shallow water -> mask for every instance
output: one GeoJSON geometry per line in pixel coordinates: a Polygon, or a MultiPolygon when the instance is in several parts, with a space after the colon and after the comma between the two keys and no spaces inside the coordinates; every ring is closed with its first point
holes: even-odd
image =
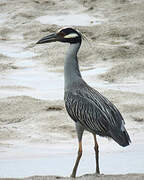
{"type": "MultiPolygon", "coordinates": [[[[30,96],[41,99],[51,99],[49,100],[63,99],[64,89],[64,80],[63,73],[49,72],[47,70],[45,66],[36,61],[30,60],[22,60],[24,61],[20,61],[15,64],[17,67],[17,65],[22,69],[18,69],[10,73],[5,75],[5,74],[0,75],[0,85],[1,89],[0,90],[1,98],[4,97],[22,95],[30,96]]],[[[82,71],[82,75],[88,84],[96,89],[114,90],[125,91],[140,93],[144,93],[144,86],[142,81],[122,83],[110,83],[102,81],[92,77],[97,77],[98,75],[103,73],[107,71],[110,67],[104,67],[100,65],[99,67],[97,64],[97,67],[93,69],[82,71]]]]}
{"type": "Polygon", "coordinates": [[[0,54],[4,55],[8,57],[15,58],[22,58],[20,59],[30,58],[34,56],[35,55],[34,52],[30,51],[27,51],[23,49],[24,47],[24,45],[22,45],[19,43],[5,43],[5,46],[4,44],[0,44],[0,54]]]}
{"type": "Polygon", "coordinates": [[[1,97],[13,96],[20,95],[24,95],[31,96],[36,98],[45,99],[62,99],[63,95],[63,76],[59,73],[53,73],[46,71],[46,70],[43,66],[38,63],[31,61],[22,61],[24,62],[20,64],[20,62],[19,61],[19,66],[23,69],[19,69],[9,74],[0,76],[0,86],[4,88],[0,88],[1,97]],[[8,89],[12,88],[12,90],[11,91],[8,89]]]}
{"type": "Polygon", "coordinates": [[[0,24],[3,24],[6,20],[6,16],[8,15],[4,14],[0,14],[0,24]]]}
{"type": "Polygon", "coordinates": [[[102,18],[98,17],[96,18],[92,16],[90,16],[87,14],[81,13],[83,14],[76,14],[72,13],[70,14],[71,13],[62,15],[61,14],[55,15],[50,15],[42,16],[36,19],[38,21],[42,23],[43,24],[55,24],[61,26],[91,26],[102,23],[105,20],[102,18]]]}
{"type": "MultiPolygon", "coordinates": [[[[76,147],[72,145],[64,144],[66,145],[54,145],[44,146],[42,145],[30,147],[27,146],[18,148],[12,150],[7,153],[3,153],[2,157],[0,157],[0,177],[25,177],[35,175],[51,175],[68,176],[71,174],[72,168],[74,164],[77,153],[76,147]]],[[[110,146],[110,142],[108,146],[103,145],[100,151],[100,165],[101,173],[108,174],[115,174],[138,173],[143,173],[144,169],[144,160],[143,162],[144,156],[143,152],[144,150],[144,146],[139,144],[130,146],[125,148],[121,148],[120,146],[113,145],[113,149],[108,148],[110,146]]],[[[84,149],[83,155],[79,166],[77,176],[89,173],[95,173],[95,158],[93,149],[93,145],[87,145],[84,149]]]]}

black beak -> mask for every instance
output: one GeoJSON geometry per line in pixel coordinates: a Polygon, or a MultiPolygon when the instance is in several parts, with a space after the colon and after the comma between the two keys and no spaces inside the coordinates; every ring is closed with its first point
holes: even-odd
{"type": "Polygon", "coordinates": [[[58,37],[56,33],[52,33],[54,34],[51,34],[47,36],[46,36],[39,40],[36,44],[40,44],[52,42],[56,42],[58,39],[58,37]]]}

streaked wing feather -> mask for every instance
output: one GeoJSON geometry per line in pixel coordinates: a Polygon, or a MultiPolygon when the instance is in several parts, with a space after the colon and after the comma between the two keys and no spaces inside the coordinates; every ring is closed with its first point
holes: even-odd
{"type": "Polygon", "coordinates": [[[73,92],[67,92],[65,95],[65,103],[67,111],[71,118],[75,121],[79,121],[83,126],[88,128],[88,130],[89,130],[101,133],[106,135],[107,132],[112,128],[120,129],[122,124],[122,120],[124,123],[124,121],[120,113],[116,107],[107,99],[103,96],[97,91],[87,85],[85,88],[79,89],[73,92]]]}
{"type": "Polygon", "coordinates": [[[67,111],[70,116],[75,122],[79,121],[86,129],[92,131],[92,132],[96,132],[101,135],[106,133],[108,130],[108,123],[107,118],[103,112],[90,100],[84,97],[82,97],[79,95],[75,95],[71,93],[70,92],[65,101],[65,103],[67,111]]]}
{"type": "Polygon", "coordinates": [[[87,85],[85,90],[81,91],[80,91],[77,93],[81,96],[86,97],[94,102],[96,105],[97,106],[105,113],[108,118],[110,124],[115,127],[115,126],[119,126],[120,127],[122,122],[122,120],[124,124],[124,120],[121,114],[114,104],[112,103],[106,98],[97,91],[96,90],[92,88],[87,85]]]}

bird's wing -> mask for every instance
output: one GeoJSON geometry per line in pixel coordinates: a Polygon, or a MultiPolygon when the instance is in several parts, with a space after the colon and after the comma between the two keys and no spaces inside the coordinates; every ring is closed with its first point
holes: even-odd
{"type": "Polygon", "coordinates": [[[88,89],[84,89],[78,90],[74,92],[70,92],[66,95],[65,102],[66,107],[67,111],[71,118],[75,121],[79,121],[83,126],[89,128],[87,129],[95,132],[99,132],[99,134],[106,134],[111,128],[114,129],[114,128],[120,130],[123,123],[123,119],[119,111],[118,110],[112,103],[99,93],[93,89],[88,87],[88,89]]]}
{"type": "Polygon", "coordinates": [[[87,85],[83,90],[78,92],[79,95],[86,97],[91,100],[97,105],[95,106],[97,106],[104,112],[111,122],[110,124],[115,127],[116,126],[120,125],[122,122],[124,125],[124,120],[121,114],[115,105],[112,103],[105,97],[97,91],[89,86],[87,85]]]}
{"type": "Polygon", "coordinates": [[[109,122],[105,113],[94,103],[89,99],[81,96],[77,94],[69,93],[68,94],[66,99],[65,97],[65,104],[67,111],[70,116],[75,122],[79,121],[86,129],[92,132],[95,132],[100,135],[106,135],[109,129],[109,122]]]}

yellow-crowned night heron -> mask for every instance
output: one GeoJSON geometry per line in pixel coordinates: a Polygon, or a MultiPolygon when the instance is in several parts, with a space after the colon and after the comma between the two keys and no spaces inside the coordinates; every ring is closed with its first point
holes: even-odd
{"type": "Polygon", "coordinates": [[[67,111],[69,115],[75,122],[76,128],[79,144],[78,154],[72,173],[71,177],[75,177],[77,169],[80,159],[82,155],[82,137],[84,130],[86,130],[92,133],[94,137],[95,147],[94,145],[96,160],[96,173],[98,174],[100,173],[99,166],[99,153],[97,140],[95,135],[99,135],[105,137],[110,137],[115,141],[121,146],[126,147],[130,142],[130,138],[124,126],[124,120],[122,116],[116,107],[107,99],[103,96],[97,91],[89,86],[82,78],[79,68],[77,56],[78,51],[81,45],[82,37],[81,33],[71,28],[63,28],[57,32],[47,36],[38,41],[37,44],[47,43],[54,42],[58,41],[70,44],[66,57],[64,66],[64,70],[65,88],[64,86],[65,93],[64,97],[65,105],[67,111]]]}

